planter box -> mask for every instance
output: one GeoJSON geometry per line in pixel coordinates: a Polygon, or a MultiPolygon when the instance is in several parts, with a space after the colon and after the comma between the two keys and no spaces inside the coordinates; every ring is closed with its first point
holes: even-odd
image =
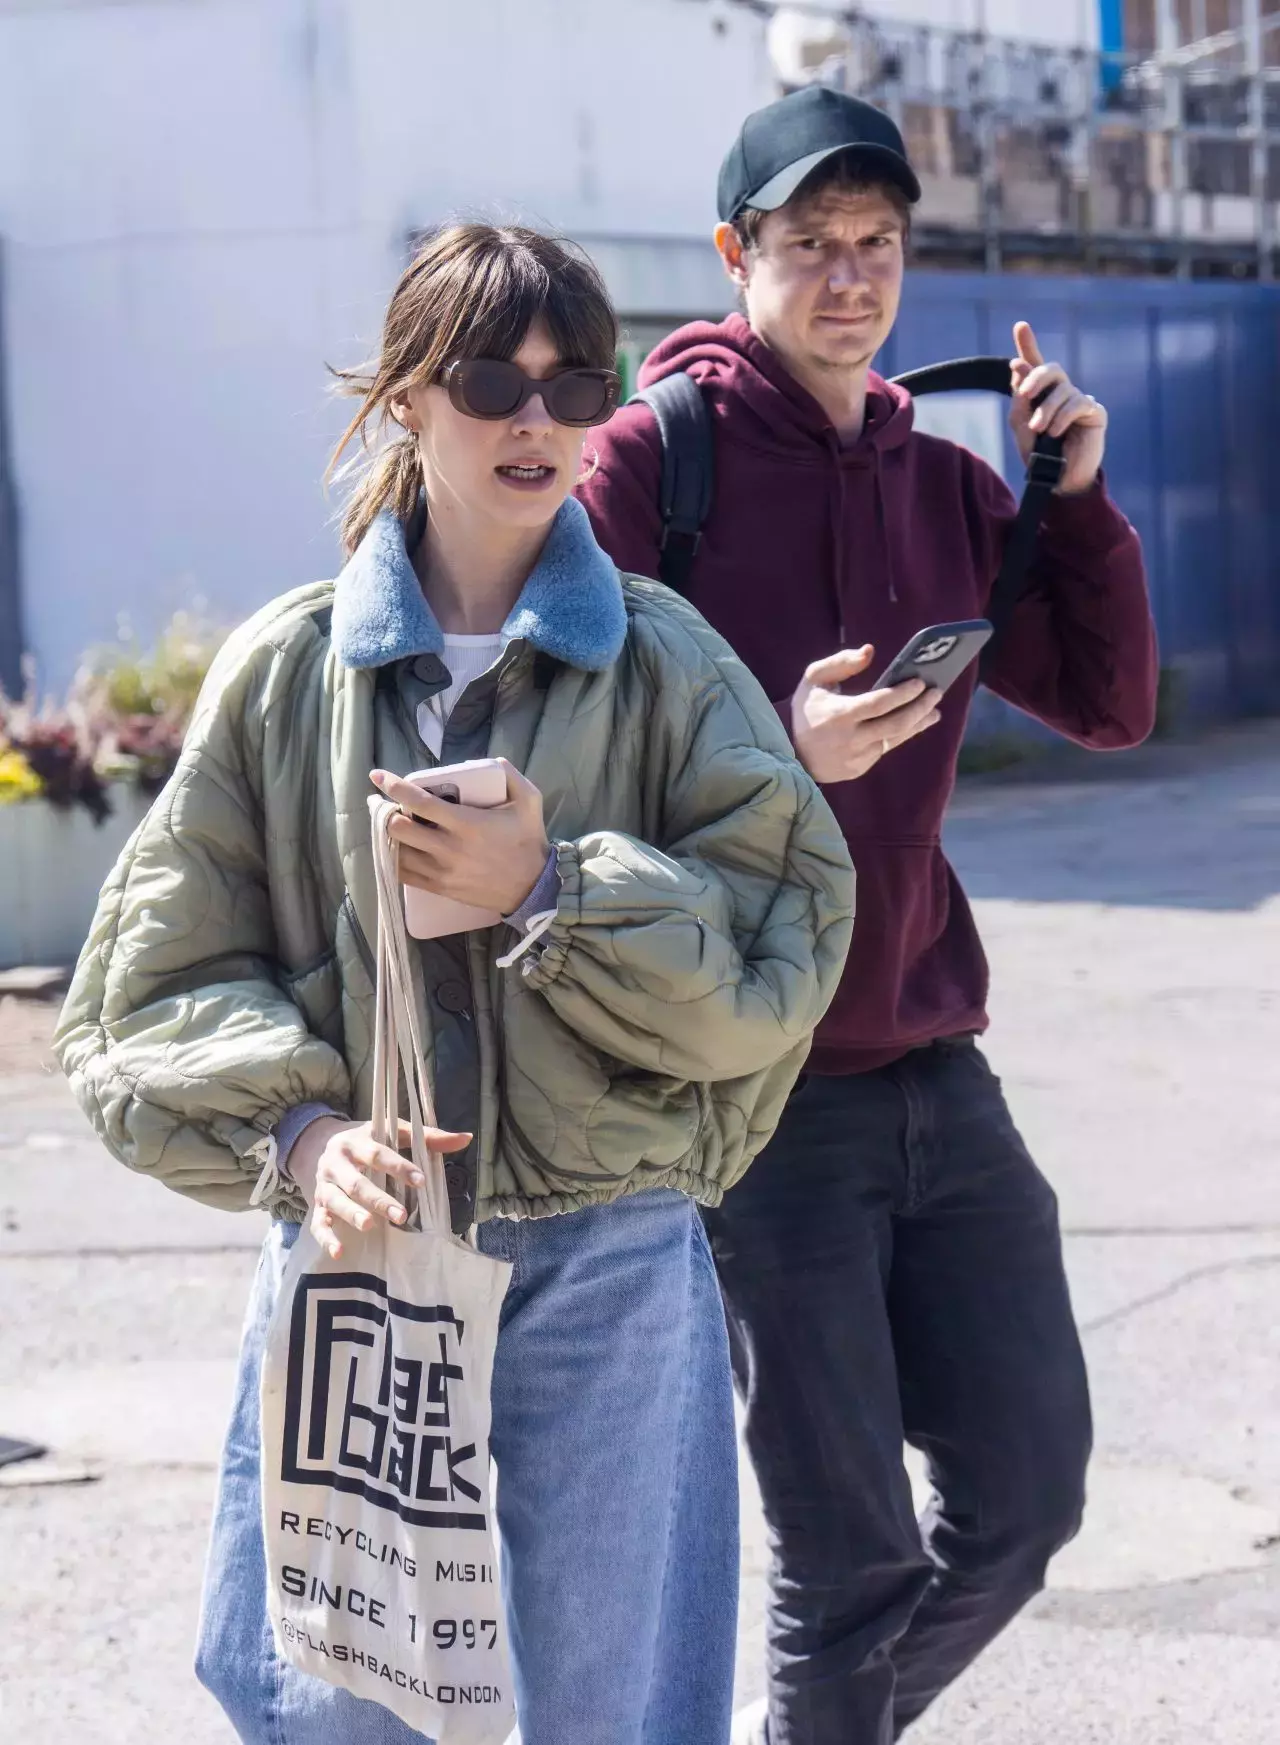
{"type": "Polygon", "coordinates": [[[112,815],[99,827],[81,807],[64,812],[37,798],[0,806],[0,967],[37,964],[62,965],[76,961],[92,919],[101,887],[125,843],[151,804],[129,786],[115,785],[110,792],[112,815]]]}

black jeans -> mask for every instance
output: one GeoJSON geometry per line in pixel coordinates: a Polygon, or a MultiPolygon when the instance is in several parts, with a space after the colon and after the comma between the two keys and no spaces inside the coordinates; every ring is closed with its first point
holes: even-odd
{"type": "Polygon", "coordinates": [[[769,1613],[770,1745],[888,1745],[1041,1588],[1049,1557],[1079,1528],[1091,1434],[1086,1373],[1064,1273],[1055,1197],[1014,1128],[998,1080],[974,1044],[941,1042],[871,1074],[801,1079],[774,1139],[718,1210],[706,1214],[729,1318],[735,1370],[773,1548],[769,1613]],[[936,1497],[919,1525],[901,1455],[904,1439],[925,1452],[936,1497]]]}

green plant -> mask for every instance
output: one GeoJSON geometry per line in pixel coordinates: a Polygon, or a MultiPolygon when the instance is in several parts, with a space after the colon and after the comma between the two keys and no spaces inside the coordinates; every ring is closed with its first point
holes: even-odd
{"type": "Polygon", "coordinates": [[[24,695],[15,701],[0,690],[0,751],[12,777],[8,798],[42,798],[62,809],[82,804],[99,823],[111,814],[103,780],[97,771],[95,757],[100,741],[89,715],[73,701],[64,706],[36,704],[33,669],[26,664],[24,695]]]}
{"type": "Polygon", "coordinates": [[[41,797],[58,806],[83,805],[99,823],[110,813],[106,783],[123,780],[149,793],[159,791],[173,771],[201,684],[223,635],[195,614],[178,613],[149,651],[140,651],[128,634],[116,645],[95,650],[81,663],[64,704],[36,703],[33,670],[27,665],[23,698],[15,701],[0,693],[0,799],[4,801],[41,797]]]}
{"type": "Polygon", "coordinates": [[[92,652],[82,669],[101,685],[103,701],[119,717],[176,715],[188,721],[203,679],[225,633],[193,613],[179,612],[171,619],[151,651],[141,651],[128,631],[117,644],[104,646],[92,652]]]}
{"type": "Polygon", "coordinates": [[[97,768],[114,779],[128,780],[147,792],[158,792],[177,763],[184,734],[205,676],[224,634],[195,613],[176,613],[151,651],[140,651],[130,635],[123,636],[119,644],[96,649],[82,667],[72,688],[101,730],[97,768]]]}

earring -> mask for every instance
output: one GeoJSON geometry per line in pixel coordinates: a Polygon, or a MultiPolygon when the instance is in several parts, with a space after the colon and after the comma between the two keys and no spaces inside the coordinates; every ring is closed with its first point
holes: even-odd
{"type": "Polygon", "coordinates": [[[600,466],[600,458],[598,449],[592,447],[592,458],[585,471],[580,474],[575,482],[576,487],[580,487],[594,477],[600,466]]]}

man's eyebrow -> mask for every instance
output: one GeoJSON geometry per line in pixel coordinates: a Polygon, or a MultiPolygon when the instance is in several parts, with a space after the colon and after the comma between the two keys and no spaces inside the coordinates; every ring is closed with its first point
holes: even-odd
{"type": "MultiPolygon", "coordinates": [[[[785,224],[788,234],[830,233],[840,222],[836,213],[791,219],[785,224]]],[[[860,234],[900,234],[905,228],[897,215],[891,214],[881,218],[856,222],[855,227],[860,234]]]]}
{"type": "Polygon", "coordinates": [[[805,233],[831,228],[832,219],[830,215],[811,214],[797,216],[786,221],[786,228],[793,233],[805,233]]]}

